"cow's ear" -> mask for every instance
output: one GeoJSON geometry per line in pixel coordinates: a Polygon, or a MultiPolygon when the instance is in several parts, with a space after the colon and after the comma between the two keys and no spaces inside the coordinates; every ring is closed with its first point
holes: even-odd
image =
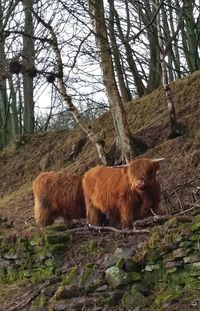
{"type": "Polygon", "coordinates": [[[160,166],[159,162],[155,162],[154,165],[155,172],[156,170],[158,172],[160,168],[160,166]]]}
{"type": "Polygon", "coordinates": [[[164,160],[164,158],[158,158],[156,159],[152,159],[152,160],[154,163],[154,168],[157,172],[159,170],[160,166],[160,162],[164,160]]]}

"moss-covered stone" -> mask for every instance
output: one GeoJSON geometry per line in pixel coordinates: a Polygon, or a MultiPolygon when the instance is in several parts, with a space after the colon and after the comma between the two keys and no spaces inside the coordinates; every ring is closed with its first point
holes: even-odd
{"type": "Polygon", "coordinates": [[[158,264],[147,264],[145,267],[145,271],[151,272],[157,270],[161,269],[160,268],[160,265],[158,264]]]}
{"type": "Polygon", "coordinates": [[[66,234],[60,233],[62,234],[54,233],[56,234],[50,233],[52,234],[45,234],[45,237],[44,238],[46,243],[51,244],[55,244],[66,243],[66,247],[68,243],[69,246],[70,245],[72,240],[72,236],[70,234],[66,234]]]}
{"type": "Polygon", "coordinates": [[[67,299],[69,298],[78,296],[79,291],[78,284],[76,285],[60,285],[57,289],[54,295],[51,300],[51,302],[58,301],[63,299],[67,299]]]}
{"type": "Polygon", "coordinates": [[[144,308],[146,305],[147,304],[146,299],[135,287],[132,287],[131,290],[126,292],[123,297],[121,302],[122,306],[123,306],[129,309],[136,308],[144,308]]]}
{"type": "Polygon", "coordinates": [[[198,215],[193,218],[191,230],[194,232],[198,231],[199,230],[200,232],[200,215],[198,215]]]}
{"type": "Polygon", "coordinates": [[[79,278],[78,269],[77,267],[72,267],[68,272],[64,278],[62,282],[62,285],[74,285],[78,283],[79,282],[79,278]]]}
{"type": "Polygon", "coordinates": [[[105,272],[105,278],[111,288],[117,288],[126,284],[130,281],[127,273],[121,269],[116,267],[117,266],[115,266],[108,268],[105,272]]]}
{"type": "Polygon", "coordinates": [[[102,279],[102,275],[98,270],[95,264],[86,264],[82,270],[80,276],[80,284],[83,288],[84,286],[85,291],[94,291],[97,287],[101,285],[102,279]]]}
{"type": "Polygon", "coordinates": [[[130,283],[133,283],[141,280],[141,273],[137,272],[129,272],[128,275],[129,281],[130,279],[130,283]]]}

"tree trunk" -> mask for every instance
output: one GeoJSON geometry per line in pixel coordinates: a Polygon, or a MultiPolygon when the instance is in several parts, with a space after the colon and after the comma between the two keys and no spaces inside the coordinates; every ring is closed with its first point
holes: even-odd
{"type": "Polygon", "coordinates": [[[129,67],[130,70],[133,77],[137,93],[138,96],[141,97],[145,95],[146,94],[146,90],[139,73],[135,62],[133,56],[132,49],[128,39],[130,38],[125,38],[123,31],[121,27],[120,19],[116,10],[114,8],[114,13],[120,39],[125,48],[126,53],[126,57],[129,67]]]}
{"type": "Polygon", "coordinates": [[[48,22],[48,24],[42,19],[38,16],[36,12],[32,11],[34,15],[37,19],[45,28],[49,30],[51,37],[51,44],[55,53],[56,63],[57,67],[57,71],[56,75],[58,79],[59,89],[59,91],[63,99],[64,103],[72,114],[74,118],[78,124],[83,130],[87,135],[92,142],[96,147],[98,155],[104,165],[106,165],[107,161],[104,149],[104,141],[98,138],[98,137],[93,131],[90,124],[89,125],[83,116],[82,118],[82,116],[76,107],[72,102],[72,101],[71,97],[67,94],[67,90],[64,82],[63,75],[64,77],[63,69],[63,65],[61,53],[58,44],[57,38],[55,33],[52,27],[48,22]]]}
{"type": "Polygon", "coordinates": [[[125,83],[124,76],[121,63],[120,60],[120,53],[119,48],[118,48],[115,34],[114,23],[114,0],[109,0],[109,32],[112,50],[115,67],[118,80],[118,82],[122,98],[124,103],[130,101],[131,101],[132,97],[130,91],[128,87],[125,83]]]}
{"type": "MultiPolygon", "coordinates": [[[[160,58],[162,73],[162,81],[165,92],[170,119],[171,134],[169,135],[172,137],[176,135],[176,127],[177,129],[176,117],[175,108],[171,93],[171,90],[168,79],[168,74],[166,65],[165,60],[165,56],[166,56],[164,44],[163,40],[163,36],[161,28],[161,20],[160,9],[157,14],[157,24],[158,36],[158,40],[160,51],[160,58]]],[[[159,1],[161,0],[156,0],[156,4],[158,8],[160,3],[159,1]]]]}
{"type": "Polygon", "coordinates": [[[150,58],[149,61],[149,74],[146,93],[148,94],[159,87],[161,84],[161,74],[160,57],[160,53],[158,43],[158,35],[157,30],[156,19],[153,20],[154,15],[156,12],[156,8],[154,7],[151,8],[150,3],[149,1],[145,1],[144,4],[145,10],[145,14],[144,14],[141,9],[141,17],[144,24],[147,29],[147,35],[149,43],[150,58]]]}
{"type": "Polygon", "coordinates": [[[12,76],[10,76],[8,81],[9,83],[10,94],[11,106],[10,104],[12,112],[11,117],[13,133],[11,134],[14,136],[18,134],[19,134],[18,114],[17,108],[17,104],[16,93],[13,83],[12,76]]]}
{"type": "MultiPolygon", "coordinates": [[[[0,79],[0,148],[3,148],[9,141],[12,135],[12,130],[10,125],[9,124],[10,118],[9,120],[9,115],[10,111],[9,110],[9,106],[7,94],[6,80],[4,79],[0,79]]],[[[0,74],[4,74],[5,73],[6,63],[6,57],[4,47],[5,43],[5,39],[3,33],[3,9],[0,1],[0,34],[1,38],[0,43],[0,74]]]]}
{"type": "Polygon", "coordinates": [[[198,51],[199,45],[199,41],[200,33],[198,28],[195,22],[193,12],[194,5],[194,1],[192,0],[186,0],[184,4],[183,16],[182,31],[182,37],[184,49],[184,51],[188,65],[189,69],[191,73],[195,71],[200,69],[200,59],[198,51]]]}
{"type": "Polygon", "coordinates": [[[88,0],[89,4],[89,10],[91,15],[92,23],[96,37],[96,44],[99,52],[100,62],[102,73],[103,80],[106,90],[110,106],[115,128],[117,141],[119,142],[122,155],[126,162],[129,162],[136,154],[131,145],[131,134],[129,130],[124,109],[117,86],[115,78],[113,65],[112,61],[111,52],[108,40],[107,31],[105,23],[104,14],[103,0],[88,0]]]}
{"type": "Polygon", "coordinates": [[[24,32],[26,35],[23,36],[23,57],[22,61],[24,73],[23,71],[23,84],[24,106],[24,133],[34,133],[34,111],[33,88],[33,77],[28,73],[27,75],[28,69],[34,68],[35,51],[34,48],[34,38],[33,40],[34,29],[32,15],[31,11],[33,6],[33,0],[23,0],[24,12],[25,17],[24,32]]]}

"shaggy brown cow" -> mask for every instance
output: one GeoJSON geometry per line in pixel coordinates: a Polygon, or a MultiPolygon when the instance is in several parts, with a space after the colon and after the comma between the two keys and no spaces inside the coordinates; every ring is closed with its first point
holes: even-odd
{"type": "Polygon", "coordinates": [[[93,168],[86,172],[83,178],[83,187],[85,199],[88,222],[93,225],[100,225],[105,224],[107,220],[110,225],[115,226],[119,224],[123,227],[132,227],[134,220],[142,218],[151,214],[151,210],[155,213],[159,213],[160,189],[160,185],[156,178],[156,173],[159,168],[159,161],[142,158],[133,161],[124,167],[113,167],[98,166],[93,168]]]}
{"type": "Polygon", "coordinates": [[[37,177],[33,183],[33,190],[35,202],[34,208],[34,212],[35,220],[38,225],[42,227],[52,224],[57,217],[62,216],[66,224],[70,224],[73,219],[81,218],[86,216],[85,206],[82,185],[82,177],[70,174],[65,171],[52,171],[42,173],[37,177]]]}

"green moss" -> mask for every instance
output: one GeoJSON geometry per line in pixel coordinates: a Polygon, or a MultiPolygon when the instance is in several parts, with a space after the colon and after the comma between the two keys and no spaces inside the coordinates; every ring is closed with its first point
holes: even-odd
{"type": "Polygon", "coordinates": [[[70,285],[77,284],[78,282],[79,277],[78,273],[78,269],[75,265],[75,267],[73,267],[69,270],[67,274],[64,278],[62,282],[63,285],[70,285]]]}
{"type": "Polygon", "coordinates": [[[86,264],[84,268],[82,270],[80,277],[80,285],[84,287],[85,290],[89,291],[93,291],[99,286],[101,282],[101,278],[99,278],[99,276],[96,265],[92,264],[86,264]]]}
{"type": "Polygon", "coordinates": [[[62,232],[66,231],[66,226],[61,224],[54,224],[50,226],[47,226],[45,229],[45,230],[47,233],[52,232],[62,232]]]}
{"type": "Polygon", "coordinates": [[[79,253],[83,255],[89,256],[94,255],[103,250],[103,249],[100,242],[98,241],[94,241],[90,240],[92,241],[87,241],[87,243],[82,244],[79,250],[79,253]]]}
{"type": "Polygon", "coordinates": [[[47,305],[48,299],[45,295],[41,294],[40,296],[35,299],[31,306],[30,311],[35,309],[36,308],[40,308],[38,309],[44,310],[44,307],[47,305]]]}
{"type": "Polygon", "coordinates": [[[67,248],[66,244],[62,243],[57,243],[59,244],[54,244],[50,245],[48,249],[52,255],[52,256],[57,257],[61,257],[65,252],[67,248]]]}
{"type": "Polygon", "coordinates": [[[123,297],[122,300],[121,304],[125,307],[130,309],[134,308],[134,309],[138,307],[139,309],[145,307],[147,303],[146,298],[134,287],[132,287],[131,290],[126,292],[123,297]]]}
{"type": "Polygon", "coordinates": [[[166,287],[162,289],[159,293],[155,299],[154,303],[156,307],[159,307],[166,303],[167,301],[178,298],[181,295],[182,291],[180,288],[176,290],[174,288],[172,289],[167,287],[166,289],[166,287]]]}
{"type": "Polygon", "coordinates": [[[72,236],[70,234],[66,234],[60,233],[62,234],[54,233],[56,234],[51,233],[51,234],[48,233],[47,235],[46,233],[44,238],[46,243],[49,244],[53,244],[66,243],[66,246],[71,244],[72,240],[72,236]]]}
{"type": "Polygon", "coordinates": [[[194,232],[200,230],[200,215],[198,215],[194,217],[192,222],[192,226],[191,230],[194,232]]]}

